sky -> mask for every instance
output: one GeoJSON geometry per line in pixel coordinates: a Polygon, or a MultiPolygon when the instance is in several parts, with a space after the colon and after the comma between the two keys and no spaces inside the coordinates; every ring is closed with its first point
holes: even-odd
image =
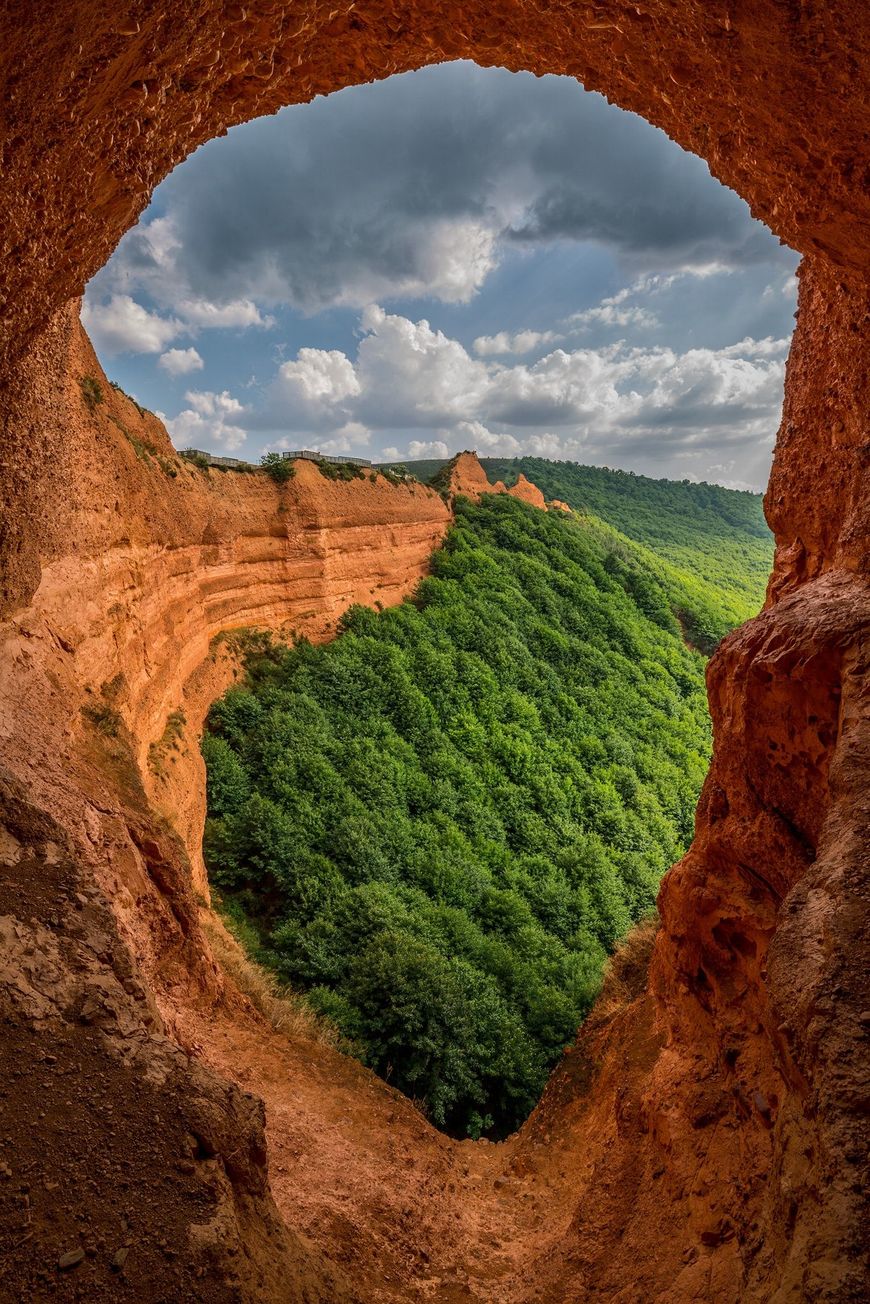
{"type": "Polygon", "coordinates": [[[158,187],[147,210],[88,287],[82,316],[108,376],[164,419],[175,444],[256,460],[267,450],[311,448],[389,461],[441,457],[469,447],[491,456],[534,455],[753,489],[765,487],[781,407],[784,363],[795,314],[797,256],[751,216],[745,203],[657,129],[569,80],[452,63],[341,91],[238,127],[200,148],[158,187]]]}

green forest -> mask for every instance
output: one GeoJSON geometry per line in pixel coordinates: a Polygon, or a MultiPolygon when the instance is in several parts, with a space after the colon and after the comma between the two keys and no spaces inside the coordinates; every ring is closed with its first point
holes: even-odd
{"type": "Polygon", "coordinates": [[[686,578],[682,568],[596,517],[543,513],[505,496],[492,496],[478,506],[459,499],[454,525],[413,599],[382,613],[354,606],[332,644],[265,645],[248,659],[246,680],[213,706],[203,747],[208,769],[207,865],[229,917],[256,957],[337,1026],[354,1053],[422,1106],[436,1124],[457,1135],[504,1135],[524,1120],[597,993],[605,959],[631,924],[651,910],[661,875],[685,850],[711,746],[702,654],[687,641],[686,627],[706,630],[710,644],[728,627],[728,604],[710,580],[686,578]]]}
{"type": "MultiPolygon", "coordinates": [[[[726,631],[754,616],[761,607],[772,562],[773,540],[764,518],[761,495],[728,489],[712,484],[652,479],[632,472],[528,457],[520,458],[480,458],[491,482],[501,479],[510,487],[522,472],[541,489],[547,500],[559,499],[592,521],[604,522],[642,547],[634,556],[653,571],[666,565],[678,615],[684,607],[689,615],[684,625],[688,637],[709,654],[726,631]]],[[[408,463],[408,469],[426,483],[436,479],[449,464],[441,459],[408,463]]]]}
{"type": "Polygon", "coordinates": [[[559,498],[575,509],[594,514],[676,566],[716,586],[723,598],[733,600],[737,624],[757,613],[762,603],[771,566],[773,539],[763,515],[761,494],[726,489],[714,484],[659,480],[628,472],[534,458],[504,460],[484,459],[482,463],[491,479],[502,478],[513,484],[521,471],[538,484],[547,499],[559,498]]]}

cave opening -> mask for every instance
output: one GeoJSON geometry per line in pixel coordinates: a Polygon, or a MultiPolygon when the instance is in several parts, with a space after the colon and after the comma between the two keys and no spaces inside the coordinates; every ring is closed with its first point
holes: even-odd
{"type": "MultiPolygon", "coordinates": [[[[473,442],[494,485],[522,483],[561,506],[541,537],[516,505],[499,504],[515,521],[465,506],[441,546],[454,559],[465,528],[496,569],[497,606],[474,610],[475,590],[486,583],[469,558],[456,570],[468,610],[452,614],[450,691],[438,691],[422,652],[396,671],[409,632],[389,629],[393,617],[341,616],[339,647],[317,654],[249,648],[247,699],[235,692],[214,707],[203,749],[210,767],[205,859],[227,924],[245,950],[291,988],[282,997],[313,1034],[360,1056],[453,1134],[504,1136],[523,1123],[596,996],[605,959],[654,904],[661,874],[686,851],[710,746],[702,664],[724,634],[760,609],[772,552],[759,501],[778,413],[795,287],[795,258],[694,158],[658,131],[570,81],[456,62],[354,88],[234,129],[175,170],[86,292],[82,319],[121,396],[157,413],[189,464],[215,483],[234,470],[295,477],[294,448],[320,449],[319,474],[375,482],[372,462],[398,488],[434,482],[455,499],[447,458],[473,442]],[[532,628],[523,606],[523,548],[551,568],[532,628]],[[347,665],[346,646],[361,630],[382,647],[367,664],[347,665]],[[335,695],[357,673],[369,685],[353,705],[356,736],[335,695]],[[580,628],[571,606],[593,606],[582,584],[592,583],[599,619],[580,628]],[[666,667],[667,686],[629,675],[638,662],[666,667]],[[509,754],[517,734],[531,751],[524,770],[509,754]],[[417,707],[381,701],[387,682],[398,700],[417,692],[417,707]],[[505,647],[522,647],[528,663],[520,676],[505,647]],[[559,541],[575,572],[560,576],[559,541]],[[489,775],[482,787],[466,771],[477,765],[489,775]],[[510,604],[512,621],[487,640],[510,604]],[[276,706],[278,663],[286,701],[276,706]],[[290,728],[294,708],[310,725],[290,728]]],[[[148,751],[149,778],[159,796],[186,720],[176,704],[148,751]]],[[[437,579],[450,563],[435,554],[419,598],[417,640],[443,653],[426,620],[449,607],[437,579]]],[[[343,599],[382,609],[395,599],[377,585],[343,599]]],[[[112,414],[138,454],[163,456],[112,414]]],[[[97,410],[96,379],[82,378],[82,400],[97,410]]]]}
{"type": "MultiPolygon", "coordinates": [[[[236,1197],[222,1225],[235,1265],[214,1244],[208,1273],[224,1272],[251,1297],[403,1299],[409,1291],[516,1300],[631,1291],[652,1299],[693,1299],[706,1290],[759,1302],[781,1293],[860,1297],[855,1184],[845,1180],[857,1096],[848,1039],[860,986],[846,946],[821,954],[799,879],[824,906],[827,938],[859,939],[837,883],[860,869],[860,705],[856,692],[866,517],[859,414],[866,411],[866,193],[861,190],[864,120],[849,89],[866,66],[866,18],[841,4],[800,11],[762,2],[742,13],[650,6],[488,11],[433,7],[409,16],[365,4],[347,15],[237,5],[230,13],[188,5],[133,18],[86,5],[36,22],[6,24],[9,106],[3,235],[8,313],[1,324],[4,368],[3,607],[18,619],[4,683],[4,762],[63,823],[96,895],[110,884],[111,925],[188,1058],[173,1063],[194,1112],[207,1097],[217,1105],[191,1128],[208,1130],[222,1111],[236,1124],[212,1149],[236,1197]],[[74,752],[95,663],[123,664],[133,695],[120,705],[143,761],[195,666],[210,660],[207,638],[228,620],[228,537],[252,531],[211,502],[193,565],[212,569],[195,596],[208,618],[192,622],[190,594],[160,556],[185,544],[180,495],[142,490],[109,443],[81,433],[79,379],[92,365],[65,310],[141,209],[151,188],[188,150],[237,121],[313,94],[457,54],[575,76],[644,115],[703,156],[804,257],[802,304],[768,509],[779,547],[768,610],[711,665],[711,700],[720,731],[694,852],[669,880],[649,995],[597,1039],[598,1059],[570,1065],[499,1170],[476,1157],[458,1174],[423,1134],[358,1079],[332,1097],[327,1126],[298,1063],[282,1063],[296,1090],[290,1129],[281,1074],[213,1046],[204,1065],[195,1065],[197,1034],[222,1011],[217,997],[198,1024],[195,1003],[216,990],[180,868],[158,820],[125,846],[125,820],[147,825],[149,815],[74,752]],[[256,1118],[231,1094],[218,1103],[218,1081],[237,1080],[269,1101],[272,1192],[289,1227],[315,1232],[313,1253],[256,1235],[272,1218],[256,1118]],[[744,936],[746,914],[759,922],[759,964],[729,967],[742,986],[719,987],[725,961],[712,929],[726,916],[744,936]],[[119,534],[104,528],[114,511],[123,517],[121,536],[152,545],[153,576],[139,605],[129,575],[148,575],[140,556],[112,586],[119,534]],[[75,458],[87,466],[91,494],[112,480],[111,496],[85,519],[75,458]],[[508,1254],[495,1231],[515,1209],[513,1182],[541,1216],[510,1223],[508,1254]],[[340,1194],[330,1206],[299,1179],[323,1162],[340,1194]],[[399,1120],[401,1137],[360,1162],[360,1136],[386,1136],[399,1120]],[[702,1018],[688,980],[702,967],[713,990],[702,1018]],[[814,812],[813,842],[789,840],[797,809],[814,812]],[[756,761],[771,736],[783,750],[776,768],[756,761]],[[74,585],[62,570],[71,538],[77,550],[74,585]],[[817,834],[833,813],[839,838],[821,845],[817,834]],[[670,1039],[666,1055],[649,1032],[655,1017],[670,1039]],[[86,590],[91,596],[89,627],[75,617],[86,590]],[[801,732],[804,715],[824,724],[812,739],[801,732]],[[354,1284],[331,1270],[353,1260],[354,1284]],[[821,1106],[805,1111],[805,1082],[821,1106]],[[782,915],[766,902],[791,894],[782,915]]],[[[198,778],[177,804],[177,827],[196,828],[198,778]]],[[[28,1256],[44,1271],[42,1235],[29,1239],[12,1267],[13,1290],[28,1256]]],[[[182,1265],[190,1261],[189,1227],[161,1220],[182,1265]]],[[[144,1108],[128,1126],[145,1137],[159,1115],[144,1108]]],[[[137,1065],[158,1055],[143,1031],[137,1065]]],[[[288,615],[272,594],[270,621],[288,615]]]]}
{"type": "Polygon", "coordinates": [[[106,369],[136,401],[164,417],[174,444],[256,463],[264,452],[316,447],[329,456],[358,456],[379,463],[438,460],[471,446],[483,457],[541,456],[761,492],[766,484],[796,295],[796,255],[751,216],[743,200],[711,177],[705,165],[657,129],[566,77],[529,75],[460,61],[433,66],[334,93],[234,128],[200,148],[159,186],[143,215],[86,289],[82,320],[106,369]]]}

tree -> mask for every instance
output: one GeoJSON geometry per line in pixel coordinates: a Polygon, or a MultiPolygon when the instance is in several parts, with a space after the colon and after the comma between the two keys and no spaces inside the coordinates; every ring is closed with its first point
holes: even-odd
{"type": "Polygon", "coordinates": [[[291,459],[282,457],[278,452],[272,451],[261,455],[260,464],[266,473],[278,485],[284,484],[295,476],[295,468],[291,459]]]}
{"type": "Polygon", "coordinates": [[[370,1064],[412,1098],[426,1100],[435,1122],[443,1127],[461,1096],[475,1096],[473,1070],[474,1026],[468,1002],[453,966],[432,947],[403,933],[383,932],[369,944],[353,964],[346,994],[356,1012],[360,1031],[370,1064]]]}

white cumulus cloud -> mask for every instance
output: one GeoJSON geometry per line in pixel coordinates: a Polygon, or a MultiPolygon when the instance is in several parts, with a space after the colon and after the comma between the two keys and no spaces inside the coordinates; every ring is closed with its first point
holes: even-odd
{"type": "Polygon", "coordinates": [[[334,405],[349,397],[359,395],[360,384],[352,364],[345,354],[338,350],[320,350],[312,348],[301,348],[298,353],[296,359],[282,364],[279,374],[288,398],[295,396],[307,403],[319,403],[334,405]]]}
{"type": "Polygon", "coordinates": [[[486,364],[471,358],[461,343],[432,328],[426,319],[415,322],[375,306],[367,309],[362,318],[364,335],[359,344],[356,369],[360,387],[357,409],[369,426],[439,426],[472,417],[483,401],[490,385],[490,373],[486,364]]]}
{"type": "Polygon", "coordinates": [[[604,299],[600,305],[586,309],[572,315],[568,321],[576,328],[590,328],[594,326],[613,326],[618,328],[635,327],[647,327],[657,325],[658,321],[656,315],[638,306],[621,306],[613,299],[604,299]]]}
{"type": "Polygon", "coordinates": [[[338,350],[303,349],[281,368],[269,391],[266,411],[255,418],[259,425],[317,432],[323,447],[346,451],[353,442],[350,432],[359,427],[375,439],[380,431],[388,458],[442,457],[468,446],[489,455],[516,456],[524,454],[617,463],[637,458],[675,474],[682,466],[698,475],[734,459],[735,450],[750,461],[753,475],[769,455],[770,440],[779,421],[786,340],[747,338],[719,349],[689,349],[682,352],[663,346],[640,347],[621,340],[598,347],[556,348],[533,362],[503,362],[472,357],[461,343],[421,320],[416,322],[372,304],[361,314],[362,333],[355,360],[338,350]]]}
{"type": "MultiPolygon", "coordinates": [[[[410,295],[431,295],[445,302],[467,303],[480,288],[497,263],[496,248],[497,232],[491,227],[470,219],[451,219],[438,222],[432,225],[419,252],[419,275],[403,287],[403,293],[410,295]]],[[[396,292],[390,287],[391,295],[396,292]]]]}
{"type": "Polygon", "coordinates": [[[146,309],[127,294],[115,294],[103,303],[84,302],[82,313],[82,321],[97,350],[111,356],[124,352],[143,353],[160,353],[185,328],[177,318],[165,318],[146,309]]]}
{"type": "Polygon", "coordinates": [[[459,421],[452,435],[454,445],[458,439],[464,448],[476,449],[481,455],[514,457],[522,455],[525,450],[520,440],[505,432],[498,433],[490,431],[481,421],[459,421]]]}
{"type": "Polygon", "coordinates": [[[504,330],[492,336],[478,336],[473,343],[473,350],[479,357],[505,355],[521,355],[535,351],[543,346],[560,341],[564,337],[553,331],[544,331],[524,330],[512,334],[504,330]]]}
{"type": "Polygon", "coordinates": [[[185,267],[185,250],[173,218],[165,216],[138,223],[124,238],[114,256],[88,286],[82,313],[83,321],[97,348],[111,354],[122,352],[147,353],[160,352],[177,336],[194,336],[204,329],[265,329],[274,325],[274,319],[262,311],[250,296],[237,296],[223,300],[192,292],[185,267]],[[146,296],[157,308],[147,309],[139,300],[146,296]]]}
{"type": "Polygon", "coordinates": [[[203,359],[194,347],[183,349],[173,348],[162,354],[157,364],[172,376],[179,376],[203,369],[204,365],[203,359]]]}
{"type": "MultiPolygon", "coordinates": [[[[407,455],[410,460],[435,459],[447,458],[450,454],[451,450],[446,442],[442,440],[426,441],[413,440],[409,442],[407,455]]],[[[398,455],[397,450],[391,448],[390,452],[398,455]]]]}
{"type": "Polygon", "coordinates": [[[184,395],[189,406],[177,416],[165,422],[176,448],[202,447],[209,451],[215,447],[221,450],[230,452],[239,449],[246,439],[246,429],[237,423],[246,413],[245,407],[227,391],[220,392],[191,390],[184,395]]]}
{"type": "Polygon", "coordinates": [[[181,298],[174,306],[174,310],[187,326],[198,329],[205,328],[231,328],[244,329],[250,327],[268,328],[274,324],[274,317],[263,315],[252,299],[238,299],[223,303],[218,303],[202,298],[181,298]]]}

